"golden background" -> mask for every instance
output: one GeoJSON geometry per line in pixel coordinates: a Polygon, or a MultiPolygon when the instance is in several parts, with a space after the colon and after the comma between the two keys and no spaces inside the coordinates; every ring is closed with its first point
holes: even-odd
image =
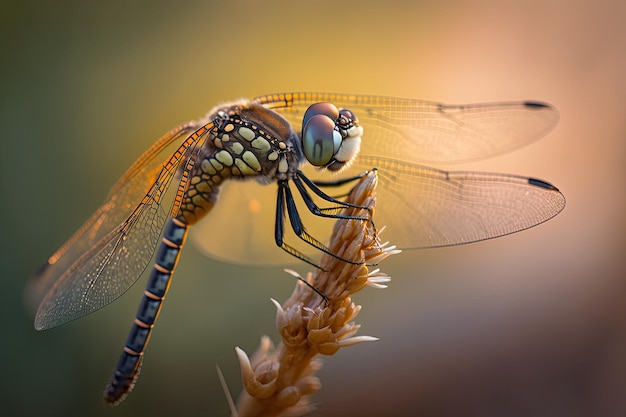
{"type": "Polygon", "coordinates": [[[549,101],[560,110],[561,124],[547,137],[515,153],[458,168],[536,176],[556,184],[568,199],[565,211],[548,223],[516,235],[462,247],[422,251],[389,260],[381,266],[394,278],[386,291],[365,290],[355,298],[364,308],[359,317],[363,334],[381,337],[380,341],[346,349],[325,360],[315,416],[626,416],[626,266],[625,255],[626,57],[625,3],[617,1],[388,1],[248,2],[113,1],[3,2],[0,17],[0,86],[2,265],[0,414],[10,416],[205,416],[229,414],[214,365],[222,367],[234,396],[242,389],[233,347],[253,352],[262,334],[275,336],[272,297],[281,300],[289,295],[295,282],[278,268],[256,268],[225,264],[201,256],[191,245],[185,250],[148,351],[137,388],[120,408],[105,406],[100,395],[116,363],[145,283],[145,277],[124,297],[102,311],[57,329],[35,333],[31,315],[22,307],[22,291],[31,274],[101,204],[109,188],[141,152],[170,127],[201,116],[218,102],[268,93],[301,90],[395,95],[454,103],[528,99],[549,101]]]}

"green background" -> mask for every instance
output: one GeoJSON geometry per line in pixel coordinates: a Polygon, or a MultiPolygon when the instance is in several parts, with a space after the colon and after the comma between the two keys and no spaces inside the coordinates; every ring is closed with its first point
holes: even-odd
{"type": "Polygon", "coordinates": [[[169,128],[202,115],[218,102],[274,92],[309,90],[395,95],[454,103],[524,99],[548,100],[561,111],[561,123],[548,137],[515,153],[458,168],[529,175],[551,181],[565,193],[569,205],[559,217],[530,231],[480,244],[405,254],[382,265],[394,280],[387,291],[364,290],[355,300],[364,306],[360,319],[363,334],[381,337],[381,341],[349,348],[324,361],[314,415],[529,416],[617,416],[626,414],[626,286],[625,239],[626,73],[624,3],[600,1],[385,1],[292,2],[36,1],[2,2],[0,14],[0,187],[1,209],[0,414],[8,416],[203,416],[229,414],[214,368],[219,363],[235,396],[241,388],[234,346],[252,353],[263,333],[275,337],[272,298],[286,299],[295,283],[278,268],[256,268],[225,264],[203,257],[191,245],[183,254],[135,391],[118,409],[106,406],[100,398],[125,340],[145,279],[109,308],[58,329],[35,333],[31,315],[22,307],[22,291],[30,275],[101,204],[109,188],[141,152],[169,128]]]}

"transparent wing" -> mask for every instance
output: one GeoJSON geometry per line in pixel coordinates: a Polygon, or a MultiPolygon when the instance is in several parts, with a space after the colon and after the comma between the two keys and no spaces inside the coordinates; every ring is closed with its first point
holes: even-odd
{"type": "MultiPolygon", "coordinates": [[[[199,250],[209,257],[237,264],[272,265],[287,265],[299,262],[296,258],[287,254],[277,246],[274,240],[274,233],[277,191],[277,183],[262,185],[254,180],[246,181],[230,181],[222,183],[218,202],[208,215],[190,229],[189,238],[199,250]]],[[[307,230],[323,241],[329,236],[333,223],[332,219],[324,219],[310,214],[299,196],[295,195],[298,211],[307,230]]],[[[288,220],[285,219],[285,230],[287,242],[313,259],[319,258],[320,252],[301,242],[291,231],[288,220]]],[[[291,190],[297,195],[295,187],[291,190]]]]}
{"type": "Polygon", "coordinates": [[[365,131],[360,154],[417,163],[444,163],[467,162],[506,153],[523,146],[543,136],[558,123],[558,111],[548,104],[526,101],[460,105],[449,105],[413,99],[389,97],[319,93],[287,93],[260,97],[255,100],[279,112],[290,121],[295,131],[300,133],[303,114],[311,104],[322,101],[334,103],[338,108],[349,108],[357,116],[365,131]]]}
{"type": "Polygon", "coordinates": [[[293,263],[288,255],[278,248],[274,242],[274,224],[277,188],[276,184],[261,185],[255,181],[226,181],[221,185],[218,201],[213,208],[211,213],[190,229],[189,238],[201,252],[213,258],[233,263],[246,264],[268,264],[293,263]]]}
{"type": "MultiPolygon", "coordinates": [[[[493,238],[523,230],[544,222],[558,214],[565,206],[565,199],[558,189],[543,181],[526,177],[502,174],[473,172],[448,172],[414,164],[378,158],[361,158],[351,171],[362,172],[373,167],[378,167],[379,182],[374,220],[378,228],[386,226],[382,238],[403,249],[413,249],[457,245],[493,238]]],[[[228,184],[211,214],[191,230],[191,238],[199,249],[209,256],[233,263],[283,265],[298,261],[277,248],[273,240],[276,199],[275,185],[264,186],[253,182],[228,184]]],[[[323,241],[329,236],[332,220],[310,215],[298,197],[296,198],[303,223],[311,234],[323,241]]],[[[314,258],[319,253],[309,246],[300,244],[295,236],[291,236],[289,243],[297,245],[300,251],[314,258]]],[[[325,189],[330,195],[344,196],[350,186],[325,189]]]]}
{"type": "Polygon", "coordinates": [[[41,300],[35,321],[36,329],[44,329],[57,326],[90,313],[108,304],[124,293],[138,278],[151,258],[165,221],[170,213],[164,212],[161,206],[172,179],[181,163],[189,159],[201,140],[195,122],[178,126],[162,137],[138,159],[112,188],[105,202],[87,221],[48,261],[33,278],[26,294],[32,304],[41,300]]]}
{"type": "Polygon", "coordinates": [[[387,226],[383,238],[404,249],[436,247],[463,244],[497,237],[526,229],[548,220],[558,214],[565,207],[565,199],[558,189],[548,183],[536,179],[512,175],[474,172],[448,172],[414,164],[378,158],[362,158],[359,163],[362,169],[373,166],[378,168],[379,182],[377,203],[374,220],[378,227],[387,226]]]}
{"type": "MultiPolygon", "coordinates": [[[[378,226],[388,225],[387,238],[403,249],[432,247],[462,244],[496,237],[525,229],[552,218],[564,208],[565,199],[555,186],[534,179],[509,175],[472,172],[446,172],[419,165],[424,162],[439,163],[464,162],[481,159],[512,151],[542,137],[558,123],[558,111],[548,104],[528,101],[457,105],[449,105],[413,99],[385,97],[316,93],[287,93],[267,96],[255,99],[279,112],[289,119],[295,130],[299,132],[302,115],[312,103],[326,101],[351,110],[355,113],[364,129],[361,150],[353,166],[341,175],[350,175],[372,168],[378,168],[380,181],[375,221],[378,226]]],[[[318,178],[321,172],[311,175],[318,178]]]]}

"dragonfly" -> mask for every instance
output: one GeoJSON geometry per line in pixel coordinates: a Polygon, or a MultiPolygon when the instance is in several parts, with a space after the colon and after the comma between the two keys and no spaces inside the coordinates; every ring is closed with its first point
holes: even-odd
{"type": "Polygon", "coordinates": [[[195,243],[205,252],[218,259],[241,263],[281,263],[293,258],[317,266],[313,253],[331,253],[315,230],[320,230],[313,222],[328,224],[329,218],[342,218],[341,208],[351,205],[342,201],[341,188],[375,168],[379,177],[376,224],[385,225],[389,240],[402,249],[430,248],[470,243],[509,234],[535,226],[557,215],[565,206],[565,197],[554,185],[540,179],[507,174],[466,171],[443,171],[430,165],[471,162],[513,151],[547,134],[558,123],[558,111],[548,103],[529,101],[452,105],[414,99],[380,96],[324,93],[279,93],[217,105],[200,120],[183,123],[163,135],[135,161],[109,192],[103,205],[54,253],[32,279],[27,293],[39,303],[34,324],[37,330],[51,329],[92,313],[119,298],[140,278],[153,259],[144,295],[114,373],[103,395],[109,404],[119,404],[134,387],[153,328],[191,225],[201,230],[195,243]]]}

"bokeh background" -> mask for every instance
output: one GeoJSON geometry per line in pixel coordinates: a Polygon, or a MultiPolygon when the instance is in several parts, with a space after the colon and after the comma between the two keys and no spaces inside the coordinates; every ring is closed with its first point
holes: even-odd
{"type": "Polygon", "coordinates": [[[626,3],[619,1],[326,1],[308,2],[28,1],[2,2],[0,16],[1,247],[0,360],[0,414],[7,416],[228,416],[228,409],[214,369],[219,364],[235,396],[241,387],[233,346],[252,352],[263,333],[275,337],[273,297],[280,300],[289,296],[295,282],[277,268],[257,268],[225,264],[203,257],[191,245],[184,253],[146,357],[144,369],[134,393],[118,408],[107,407],[100,398],[130,327],[145,278],[119,301],[95,314],[52,331],[34,332],[31,315],[22,307],[22,291],[31,273],[101,204],[108,189],[142,151],[172,126],[201,116],[217,102],[272,92],[310,90],[396,95],[453,103],[527,99],[550,101],[561,113],[561,123],[548,137],[512,154],[458,168],[535,176],[555,183],[568,198],[566,210],[550,222],[523,233],[473,245],[418,252],[389,260],[382,266],[394,279],[389,290],[360,292],[362,333],[380,337],[381,341],[347,349],[325,360],[315,416],[626,416],[626,322],[625,199],[626,113],[626,3]]]}

